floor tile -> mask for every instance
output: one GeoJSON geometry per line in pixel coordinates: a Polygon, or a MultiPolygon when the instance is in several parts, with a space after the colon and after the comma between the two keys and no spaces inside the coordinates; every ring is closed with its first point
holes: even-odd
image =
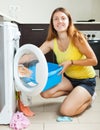
{"type": "Polygon", "coordinates": [[[30,126],[23,130],[44,130],[44,125],[42,124],[31,124],[30,126]]]}
{"type": "Polygon", "coordinates": [[[100,119],[99,112],[93,111],[88,111],[90,110],[86,111],[82,114],[82,115],[78,117],[79,121],[79,123],[87,123],[85,124],[92,123],[99,123],[100,125],[100,119]]]}
{"type": "Polygon", "coordinates": [[[44,129],[45,130],[100,130],[100,124],[75,124],[71,125],[73,124],[63,123],[60,123],[56,124],[45,124],[44,129]]]}

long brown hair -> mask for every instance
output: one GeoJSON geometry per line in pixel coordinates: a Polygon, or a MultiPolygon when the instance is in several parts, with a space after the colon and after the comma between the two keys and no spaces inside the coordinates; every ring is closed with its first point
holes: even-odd
{"type": "Polygon", "coordinates": [[[81,38],[81,34],[78,30],[74,25],[72,21],[71,15],[70,14],[65,8],[59,7],[60,8],[56,8],[53,12],[51,16],[50,23],[49,25],[47,39],[46,40],[50,41],[51,40],[58,37],[57,31],[54,29],[53,22],[53,17],[55,13],[60,11],[61,12],[65,13],[67,16],[69,20],[69,25],[66,31],[66,32],[71,39],[74,40],[75,40],[78,36],[79,40],[83,40],[81,38]]]}

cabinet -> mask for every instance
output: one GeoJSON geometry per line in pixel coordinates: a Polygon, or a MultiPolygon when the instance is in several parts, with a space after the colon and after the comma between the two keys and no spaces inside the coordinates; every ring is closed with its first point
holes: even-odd
{"type": "MultiPolygon", "coordinates": [[[[47,35],[48,29],[48,24],[19,24],[19,28],[21,33],[20,46],[22,46],[22,45],[30,43],[35,45],[39,47],[45,40],[47,35]]],[[[47,61],[51,62],[55,62],[54,59],[55,61],[55,57],[53,52],[52,51],[50,52],[49,53],[45,55],[47,60],[47,61]]]]}

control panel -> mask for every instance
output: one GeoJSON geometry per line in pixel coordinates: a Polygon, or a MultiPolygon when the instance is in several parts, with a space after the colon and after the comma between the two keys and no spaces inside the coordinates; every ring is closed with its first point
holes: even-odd
{"type": "Polygon", "coordinates": [[[94,31],[96,30],[93,31],[88,31],[86,30],[82,31],[84,30],[80,31],[86,36],[88,40],[100,40],[100,31],[96,31],[98,30],[94,31]]]}

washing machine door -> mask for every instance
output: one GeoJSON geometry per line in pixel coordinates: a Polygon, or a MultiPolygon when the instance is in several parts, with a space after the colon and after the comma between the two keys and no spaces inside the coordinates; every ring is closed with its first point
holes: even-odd
{"type": "Polygon", "coordinates": [[[36,95],[40,93],[44,88],[46,84],[48,76],[48,70],[47,63],[46,59],[44,55],[40,49],[34,45],[30,44],[25,44],[27,45],[24,45],[18,49],[15,55],[14,60],[14,76],[16,89],[17,91],[21,91],[30,94],[28,93],[32,93],[32,95],[36,95]]]}

